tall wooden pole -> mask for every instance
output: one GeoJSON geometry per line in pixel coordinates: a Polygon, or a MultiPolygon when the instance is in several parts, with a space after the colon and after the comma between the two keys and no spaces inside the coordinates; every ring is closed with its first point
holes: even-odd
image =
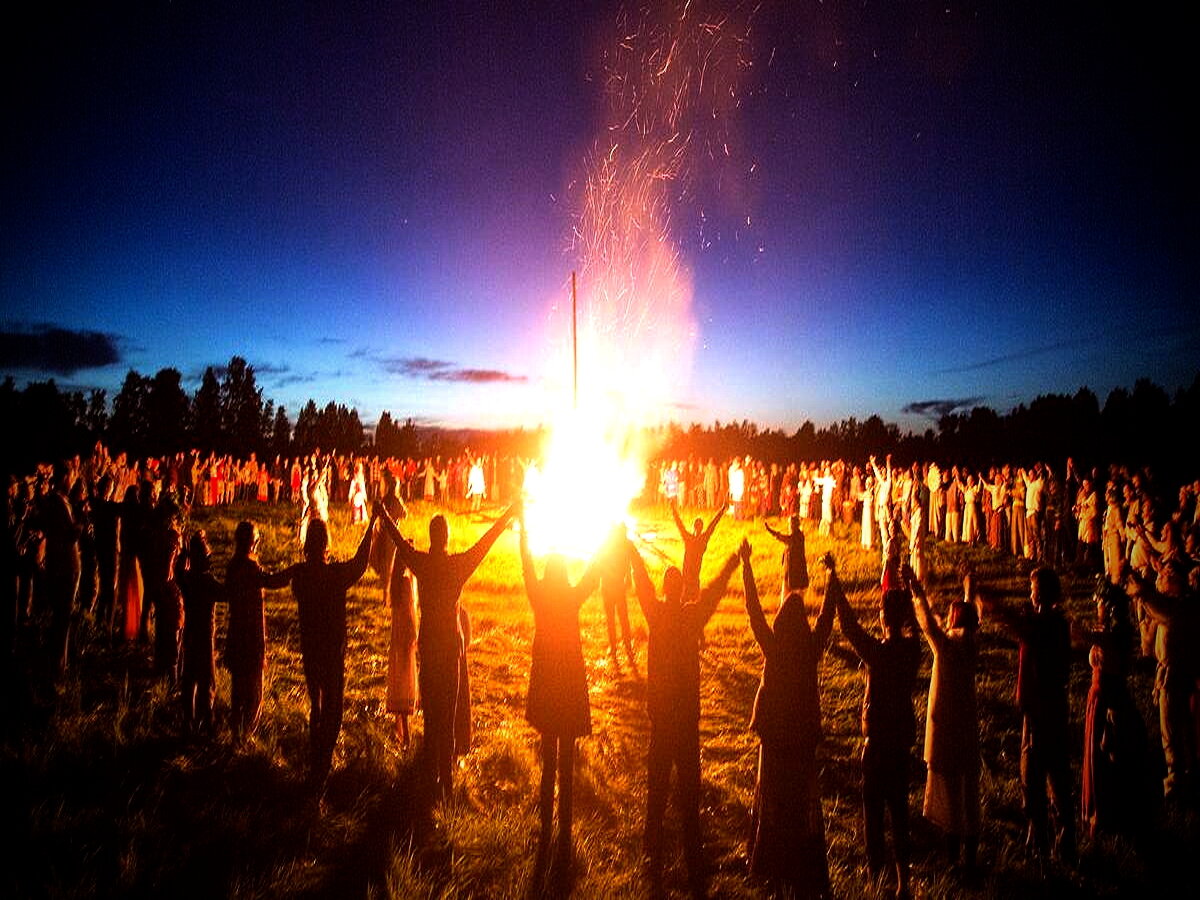
{"type": "Polygon", "coordinates": [[[571,283],[572,315],[573,373],[573,408],[577,409],[578,401],[578,359],[577,336],[576,278],[576,273],[572,270],[571,283]]]}

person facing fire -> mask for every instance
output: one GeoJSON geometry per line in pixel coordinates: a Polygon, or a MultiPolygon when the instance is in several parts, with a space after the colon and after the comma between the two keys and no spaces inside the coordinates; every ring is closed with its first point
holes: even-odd
{"type": "Polygon", "coordinates": [[[677,501],[673,500],[671,504],[671,511],[684,548],[682,567],[682,574],[684,582],[684,590],[688,596],[693,598],[699,595],[702,562],[710,539],[727,508],[724,503],[706,526],[701,518],[697,517],[694,521],[692,530],[688,531],[679,513],[677,501]]]}
{"type": "Polygon", "coordinates": [[[374,513],[397,546],[396,565],[406,566],[416,578],[420,618],[417,641],[419,666],[418,689],[422,699],[425,727],[423,752],[432,789],[443,798],[448,797],[452,789],[456,712],[459,702],[463,640],[460,611],[460,597],[463,587],[519,510],[518,504],[509,507],[470,549],[453,555],[447,552],[449,533],[445,516],[435,515],[429,522],[429,551],[419,551],[402,536],[393,519],[381,505],[376,503],[374,513]]]}
{"type": "Polygon", "coordinates": [[[636,658],[632,644],[627,599],[630,580],[630,564],[626,547],[627,535],[625,526],[619,523],[614,525],[599,557],[599,585],[605,613],[610,653],[615,667],[619,672],[620,664],[618,659],[617,630],[619,625],[627,660],[636,673],[636,658]]]}
{"type": "Polygon", "coordinates": [[[539,794],[540,833],[538,845],[539,861],[543,859],[552,839],[556,772],[558,789],[558,810],[557,861],[565,866],[570,863],[575,739],[591,734],[590,710],[579,623],[579,609],[595,589],[599,580],[598,561],[593,563],[574,587],[569,583],[564,558],[556,553],[546,558],[543,577],[538,579],[529,545],[528,532],[522,515],[520,535],[520,552],[524,582],[535,622],[526,718],[541,736],[542,771],[539,794]]]}
{"type": "Polygon", "coordinates": [[[699,724],[700,708],[699,645],[705,625],[713,614],[739,561],[738,554],[731,554],[716,577],[696,596],[688,598],[683,574],[673,565],[664,572],[662,600],[657,599],[643,560],[631,542],[627,542],[637,597],[649,628],[647,675],[647,703],[650,722],[650,736],[645,847],[652,883],[659,883],[662,876],[663,823],[668,799],[671,769],[677,770],[677,804],[682,822],[684,850],[693,889],[702,892],[704,883],[699,803],[701,781],[699,724]]]}
{"type": "Polygon", "coordinates": [[[802,591],[787,593],[772,624],[768,623],[762,609],[752,569],[750,545],[744,540],[740,550],[747,612],[752,630],[764,656],[762,677],[754,702],[751,726],[761,741],[750,841],[750,867],[752,874],[797,897],[827,897],[830,891],[823,818],[821,810],[816,750],[821,738],[821,716],[817,669],[831,636],[837,581],[832,578],[815,625],[810,628],[802,591]]]}
{"type": "Polygon", "coordinates": [[[286,569],[297,604],[303,666],[310,702],[309,733],[310,755],[309,783],[314,792],[321,793],[328,776],[342,721],[345,671],[346,629],[346,592],[365,572],[368,563],[374,514],[352,559],[342,562],[331,562],[328,558],[329,537],[325,520],[315,519],[309,523],[304,548],[304,560],[286,569]]]}

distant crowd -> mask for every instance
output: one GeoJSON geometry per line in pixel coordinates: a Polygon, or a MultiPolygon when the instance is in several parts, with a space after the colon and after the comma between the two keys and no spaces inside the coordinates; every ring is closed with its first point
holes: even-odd
{"type": "Polygon", "coordinates": [[[469,622],[461,590],[504,530],[519,521],[522,571],[535,625],[526,717],[541,736],[538,867],[570,865],[575,741],[592,733],[578,609],[598,592],[605,606],[611,655],[638,669],[626,602],[632,592],[647,624],[646,687],[649,720],[645,846],[652,882],[663,877],[665,816],[673,771],[689,879],[702,894],[707,870],[701,828],[700,650],[704,629],[740,566],[749,625],[765,661],[750,724],[760,743],[749,855],[751,874],[800,896],[826,896],[830,890],[816,752],[822,731],[818,667],[837,623],[865,668],[861,760],[864,857],[873,876],[892,869],[897,896],[910,894],[909,793],[922,637],[934,659],[927,699],[923,815],[944,834],[948,860],[968,881],[979,871],[980,726],[975,687],[981,619],[992,618],[1018,640],[1016,703],[1022,716],[1020,773],[1030,852],[1039,862],[1075,866],[1078,828],[1140,840],[1150,835],[1157,800],[1195,804],[1198,725],[1196,648],[1200,633],[1200,508],[1194,483],[1167,497],[1145,471],[1003,466],[982,473],[933,465],[893,466],[891,459],[778,466],[748,460],[660,462],[647,484],[672,510],[685,552],[655,587],[637,548],[618,524],[579,582],[570,584],[562,557],[548,556],[539,574],[524,527],[521,460],[477,457],[401,461],[319,455],[272,463],[193,454],[133,463],[98,446],[93,454],[10,479],[4,504],[2,653],[13,675],[18,652],[34,655],[51,685],[77,663],[83,639],[145,646],[157,673],[178,693],[185,733],[205,741],[214,735],[216,607],[228,605],[225,661],[231,674],[230,730],[240,742],[258,726],[267,641],[264,590],[292,588],[310,708],[308,782],[318,796],[329,774],[341,726],[345,675],[347,591],[372,565],[381,576],[392,615],[387,705],[406,744],[409,716],[421,709],[423,771],[436,798],[451,793],[454,760],[470,743],[469,622]],[[880,550],[879,632],[858,620],[829,554],[823,601],[813,622],[804,606],[809,580],[804,531],[814,527],[880,550]],[[960,573],[961,593],[934,601],[926,551],[933,540],[982,545],[1031,561],[1028,602],[1010,607],[966,567],[960,573]],[[782,603],[770,622],[762,609],[748,541],[702,586],[699,573],[709,540],[726,514],[739,518],[783,516],[790,527],[766,530],[784,546],[782,603]],[[448,521],[439,513],[428,520],[428,549],[420,551],[398,526],[413,499],[477,507],[485,498],[508,506],[469,550],[450,554],[448,521]],[[303,559],[274,572],[257,560],[258,530],[249,503],[295,503],[303,559]],[[249,517],[237,526],[230,564],[218,579],[206,533],[187,525],[189,508],[237,502],[249,517]],[[1154,789],[1148,728],[1130,690],[1130,673],[1139,655],[1155,660],[1154,704],[1163,757],[1162,790],[1154,789]],[[1069,738],[1071,644],[1088,646],[1091,672],[1082,751],[1069,738]],[[1061,569],[1096,574],[1095,618],[1072,622],[1062,610],[1061,569]],[[329,503],[347,503],[364,531],[351,560],[330,559],[329,503]],[[1077,800],[1070,762],[1082,760],[1082,793],[1077,800]],[[687,525],[679,507],[716,511],[687,525]]]}

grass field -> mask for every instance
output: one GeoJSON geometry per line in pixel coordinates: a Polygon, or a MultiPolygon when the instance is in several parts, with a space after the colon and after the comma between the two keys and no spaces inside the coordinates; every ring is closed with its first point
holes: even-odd
{"type": "MultiPolygon", "coordinates": [[[[219,737],[211,743],[183,743],[178,712],[137,648],[90,647],[58,693],[21,692],[5,724],[0,756],[9,861],[0,872],[0,896],[156,896],[529,897],[537,826],[533,802],[539,770],[534,733],[523,720],[533,622],[520,580],[516,534],[503,536],[463,594],[472,622],[470,661],[475,742],[461,764],[454,800],[430,813],[415,795],[415,749],[403,753],[383,704],[389,620],[377,578],[370,572],[350,594],[345,722],[325,803],[319,808],[304,795],[307,707],[291,591],[268,594],[269,659],[262,726],[249,746],[234,749],[224,728],[229,675],[219,668],[219,737]]],[[[1078,871],[1038,870],[1024,855],[1018,772],[1020,725],[1014,706],[1015,644],[985,623],[979,681],[983,766],[982,882],[969,890],[943,868],[931,832],[916,815],[922,778],[913,785],[917,896],[1117,896],[1139,891],[1162,893],[1177,885],[1200,836],[1194,817],[1177,811],[1162,817],[1156,841],[1137,851],[1123,844],[1085,845],[1078,871]]],[[[640,857],[648,731],[642,677],[610,666],[602,605],[593,598],[581,614],[595,733],[579,743],[576,777],[576,897],[622,897],[646,894],[640,857]]],[[[744,860],[758,744],[746,727],[762,661],[745,616],[740,575],[736,574],[706,634],[702,658],[703,818],[714,896],[757,896],[744,860]]],[[[888,888],[868,882],[860,837],[858,733],[863,674],[837,633],[820,671],[825,739],[820,754],[831,874],[837,896],[889,896],[888,888]]],[[[832,549],[848,592],[868,628],[875,628],[879,556],[848,541],[811,535],[808,543],[814,607],[825,585],[816,559],[832,549]]],[[[292,509],[255,507],[251,510],[197,511],[193,523],[207,528],[222,573],[237,519],[244,511],[261,523],[263,563],[277,566],[296,558],[292,509]]],[[[778,603],[779,547],[757,524],[728,521],[719,526],[706,558],[706,577],[748,535],[754,546],[754,566],[769,617],[778,603]]],[[[957,554],[970,554],[983,580],[1019,601],[1027,595],[1026,569],[982,549],[932,548],[933,592],[940,605],[952,591],[957,554]]],[[[643,554],[654,578],[682,551],[666,512],[645,517],[643,554]]],[[[1081,649],[1072,672],[1073,727],[1082,747],[1082,714],[1090,673],[1081,649]]],[[[683,893],[686,883],[674,819],[668,814],[668,891],[683,893]]],[[[452,549],[465,546],[489,524],[485,516],[450,515],[452,549]]],[[[1069,612],[1091,622],[1090,582],[1069,577],[1069,612]]],[[[361,531],[334,512],[335,556],[348,557],[361,531]]],[[[431,507],[417,503],[401,529],[423,547],[431,507]]],[[[1135,693],[1149,723],[1151,673],[1143,667],[1136,677],[1135,693]]],[[[645,625],[631,597],[640,673],[645,671],[645,625]]],[[[924,680],[915,706],[924,727],[924,680]]]]}

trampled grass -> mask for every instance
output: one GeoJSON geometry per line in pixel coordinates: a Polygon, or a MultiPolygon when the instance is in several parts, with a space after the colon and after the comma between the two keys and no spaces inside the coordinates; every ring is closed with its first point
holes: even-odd
{"type": "MultiPolygon", "coordinates": [[[[219,735],[213,742],[182,741],[176,701],[154,680],[140,648],[88,645],[74,674],[55,692],[17,688],[10,699],[0,757],[11,856],[0,877],[3,896],[225,896],[524,897],[534,894],[535,795],[540,765],[535,734],[523,719],[533,621],[520,579],[516,534],[504,535],[463,594],[471,618],[472,750],[461,762],[453,801],[431,811],[417,795],[415,749],[401,750],[384,703],[389,616],[373,572],[350,592],[345,721],[325,802],[319,807],[304,794],[307,707],[294,606],[289,590],[268,594],[269,657],[262,725],[250,744],[235,749],[222,725],[229,689],[227,672],[219,668],[219,735]]],[[[942,864],[932,833],[917,816],[922,778],[914,779],[912,805],[917,852],[914,886],[918,896],[1109,896],[1167,887],[1187,864],[1185,847],[1196,847],[1196,822],[1179,812],[1163,818],[1155,845],[1137,850],[1121,843],[1085,848],[1079,869],[1039,871],[1024,853],[1018,768],[1020,731],[1014,700],[1016,645],[985,623],[979,685],[983,761],[983,881],[969,889],[942,864]]],[[[644,710],[645,624],[630,597],[639,672],[617,671],[609,659],[603,610],[597,597],[585,605],[581,618],[595,733],[579,743],[576,771],[574,896],[629,897],[647,893],[640,859],[648,724],[644,710]]],[[[707,629],[702,656],[703,819],[715,897],[757,897],[760,889],[748,880],[745,852],[758,746],[747,725],[762,660],[747,623],[739,573],[707,629]]],[[[859,797],[859,710],[864,676],[837,633],[820,671],[825,738],[820,753],[830,867],[837,896],[887,896],[890,886],[870,883],[863,862],[859,797]]],[[[263,532],[262,558],[269,567],[297,557],[292,508],[256,507],[221,511],[197,510],[193,523],[207,528],[222,573],[239,515],[253,516],[263,532]]],[[[810,607],[815,610],[825,582],[816,560],[829,548],[865,624],[874,629],[879,559],[849,540],[809,535],[810,607]]],[[[768,616],[779,604],[780,548],[757,523],[726,521],[717,529],[705,561],[706,580],[747,535],[768,616]]],[[[1027,594],[1026,566],[981,549],[937,546],[931,552],[935,596],[944,601],[954,590],[954,563],[967,553],[984,579],[1018,602],[1027,594]]],[[[682,551],[665,511],[645,514],[643,552],[654,578],[682,551]]],[[[1073,727],[1081,748],[1083,709],[1090,673],[1080,650],[1072,673],[1073,727]]],[[[686,885],[675,818],[668,813],[668,891],[683,893],[686,885]]],[[[450,514],[452,549],[464,547],[490,524],[486,515],[450,514]]],[[[1068,610],[1090,622],[1090,582],[1070,576],[1068,610]]],[[[334,513],[335,556],[349,556],[362,529],[334,513]]],[[[434,508],[417,502],[401,530],[425,546],[424,527],[434,508]]],[[[1150,725],[1150,673],[1141,668],[1134,689],[1150,725]]],[[[924,684],[915,704],[923,728],[924,684]]]]}

